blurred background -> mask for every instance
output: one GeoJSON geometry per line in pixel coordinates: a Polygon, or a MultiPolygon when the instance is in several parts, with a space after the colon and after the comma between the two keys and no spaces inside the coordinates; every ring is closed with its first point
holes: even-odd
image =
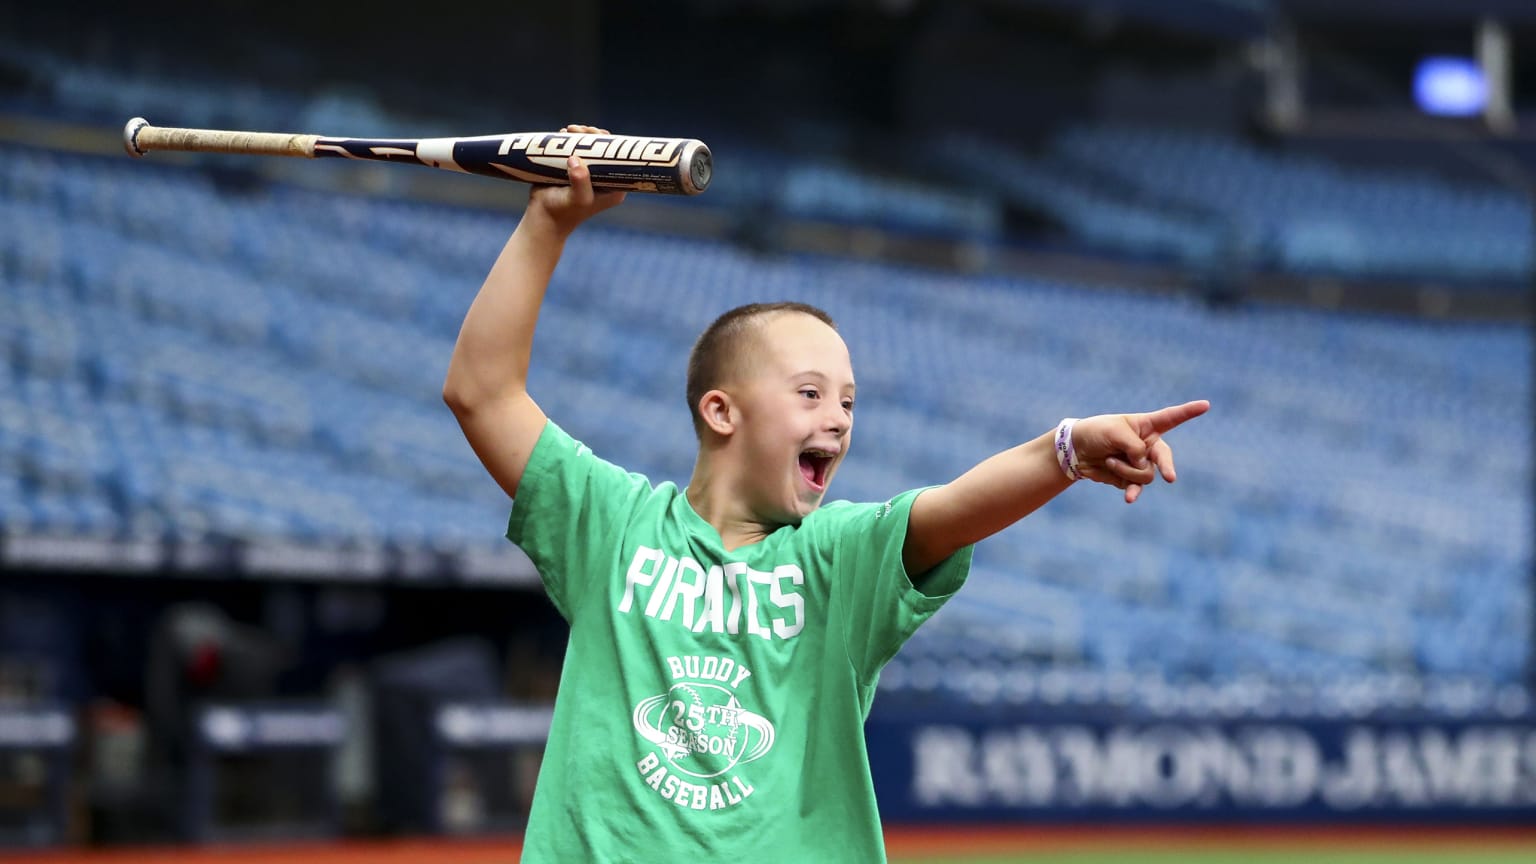
{"type": "Polygon", "coordinates": [[[887,667],[867,732],[883,814],[893,833],[986,823],[1022,843],[1044,826],[1477,826],[1450,860],[1470,860],[1477,838],[1536,823],[1531,387],[1536,168],[1536,6],[1523,0],[677,0],[414,6],[56,2],[0,5],[0,848],[496,837],[516,847],[558,679],[566,632],[525,557],[502,538],[509,503],[477,464],[439,394],[456,327],[527,197],[521,186],[400,166],[121,151],[122,123],[389,137],[463,136],[597,123],[621,132],[703,138],[715,153],[714,185],[693,200],[637,195],[572,238],[541,319],[531,386],[546,411],[606,458],[660,480],[688,481],[694,448],[682,383],[691,340],[721,311],[748,300],[805,299],[837,317],[861,384],[856,446],[832,496],[871,501],[951,478],[986,456],[1072,417],[1210,398],[1213,412],[1176,434],[1180,482],[1128,508],[1107,489],[1079,488],[979,547],[970,583],[887,667]]]}

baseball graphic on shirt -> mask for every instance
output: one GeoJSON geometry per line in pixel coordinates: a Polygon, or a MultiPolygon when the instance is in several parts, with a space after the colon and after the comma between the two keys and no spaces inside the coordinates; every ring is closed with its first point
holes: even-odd
{"type": "Polygon", "coordinates": [[[642,700],[633,711],[634,726],[640,735],[658,747],[675,770],[699,778],[715,778],[738,765],[756,760],[768,752],[774,741],[774,727],[767,719],[746,709],[729,689],[716,683],[676,683],[665,693],[642,700]]]}

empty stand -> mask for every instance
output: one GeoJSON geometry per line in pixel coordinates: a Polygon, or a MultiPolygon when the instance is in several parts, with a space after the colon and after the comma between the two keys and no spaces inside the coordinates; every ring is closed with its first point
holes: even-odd
{"type": "MultiPolygon", "coordinates": [[[[1003,278],[973,278],[831,259],[761,258],[715,243],[588,226],[573,238],[545,305],[531,386],[546,411],[604,456],[659,480],[687,481],[694,446],[682,393],[684,360],[694,335],[716,314],[743,301],[798,298],[829,308],[851,346],[861,387],[856,446],[835,493],[866,501],[950,478],[983,457],[1049,427],[1058,417],[1210,397],[1214,412],[1176,435],[1182,483],[1129,508],[1105,489],[1077,489],[982,546],[970,584],[886,671],[890,693],[982,699],[1039,697],[1048,666],[1053,687],[1158,703],[1155,682],[1199,680],[1254,689],[1253,681],[1375,681],[1382,699],[1404,692],[1400,681],[1472,680],[1514,684],[1530,653],[1530,335],[1515,325],[1451,325],[1255,308],[1220,313],[1192,303],[1003,278]]],[[[200,173],[9,148],[0,162],[0,346],[0,523],[6,530],[74,535],[257,538],[485,548],[500,546],[507,502],[475,461],[438,394],[457,324],[513,221],[509,216],[272,188],[258,193],[224,193],[200,173]]],[[[1496,202],[1469,201],[1463,215],[1508,218],[1496,202]]]]}

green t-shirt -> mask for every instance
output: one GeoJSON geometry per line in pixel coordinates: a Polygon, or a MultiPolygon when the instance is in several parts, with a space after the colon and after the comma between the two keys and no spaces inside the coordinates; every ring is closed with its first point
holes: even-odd
{"type": "Polygon", "coordinates": [[[672,482],[657,486],[598,457],[550,421],[529,458],[506,532],[535,562],[551,600],[571,626],[559,693],[525,838],[523,862],[645,862],[683,860],[730,862],[847,862],[859,864],[885,860],[863,732],[880,670],[910,635],[960,587],[969,572],[972,546],[955,553],[914,589],[903,568],[902,549],[914,490],[883,504],[830,503],[757,543],[727,553],[717,531],[700,517],[672,482]]]}

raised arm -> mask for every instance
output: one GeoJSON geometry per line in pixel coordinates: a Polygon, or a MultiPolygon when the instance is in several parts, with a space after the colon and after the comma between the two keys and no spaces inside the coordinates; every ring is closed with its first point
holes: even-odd
{"type": "MultiPolygon", "coordinates": [[[[964,546],[995,534],[1042,506],[1073,483],[1059,464],[1052,432],[988,458],[948,484],[924,491],[913,502],[902,556],[908,573],[918,577],[964,546]]],[[[1123,489],[1127,504],[1136,501],[1144,487],[1160,472],[1167,483],[1177,479],[1172,452],[1161,435],[1208,410],[1209,403],[1201,400],[1142,414],[1101,415],[1076,421],[1071,436],[1083,477],[1123,489]]]]}
{"type": "MultiPolygon", "coordinates": [[[[480,461],[508,495],[514,497],[527,461],[546,423],[545,415],[526,390],[535,327],[545,291],[562,253],[566,239],[584,220],[623,201],[624,192],[594,193],[587,168],[574,156],[570,159],[570,186],[534,186],[522,218],[494,264],[462,323],[445,379],[443,396],[480,461]]],[[[607,133],[594,127],[568,126],[561,131],[607,133]]]]}

